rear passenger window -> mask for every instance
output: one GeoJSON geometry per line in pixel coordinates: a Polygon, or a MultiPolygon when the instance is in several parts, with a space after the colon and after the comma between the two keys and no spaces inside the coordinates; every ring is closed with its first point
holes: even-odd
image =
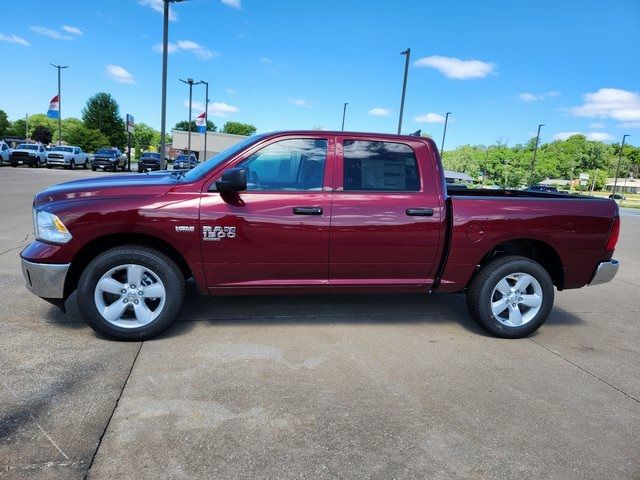
{"type": "Polygon", "coordinates": [[[291,139],[280,141],[269,145],[255,153],[238,165],[247,169],[247,190],[321,190],[327,151],[327,140],[321,139],[291,139]]]}
{"type": "Polygon", "coordinates": [[[412,148],[405,144],[400,143],[352,140],[344,140],[343,145],[344,171],[343,186],[344,191],[420,191],[420,181],[415,154],[412,148]]]}

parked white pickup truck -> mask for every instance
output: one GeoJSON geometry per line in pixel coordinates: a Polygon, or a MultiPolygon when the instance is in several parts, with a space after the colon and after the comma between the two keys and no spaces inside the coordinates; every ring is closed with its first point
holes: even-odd
{"type": "Polygon", "coordinates": [[[48,153],[46,163],[47,168],[51,168],[57,166],[61,166],[67,169],[73,169],[77,165],[82,165],[83,168],[88,168],[89,164],[89,156],[83,152],[81,148],[77,146],[54,146],[48,153]]]}

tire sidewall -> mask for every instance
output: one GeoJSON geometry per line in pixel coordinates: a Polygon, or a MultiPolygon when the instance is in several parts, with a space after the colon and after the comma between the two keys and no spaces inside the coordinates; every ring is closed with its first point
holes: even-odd
{"type": "Polygon", "coordinates": [[[117,247],[98,256],[86,267],[80,278],[77,289],[79,309],[82,315],[92,328],[105,337],[120,340],[140,341],[156,336],[170,326],[181,308],[184,296],[184,280],[178,268],[172,261],[162,254],[146,248],[128,247],[117,247]],[[94,296],[96,286],[102,275],[112,268],[131,263],[138,264],[148,268],[158,275],[164,285],[166,293],[165,304],[160,315],[150,323],[141,327],[129,329],[113,325],[102,317],[95,304],[94,296]]]}
{"type": "Polygon", "coordinates": [[[521,258],[507,263],[495,269],[489,276],[480,290],[480,299],[479,312],[484,327],[491,333],[498,336],[508,338],[519,338],[529,335],[539,328],[545,321],[553,308],[554,296],[554,289],[552,280],[546,270],[539,264],[528,259],[521,258]],[[491,301],[494,290],[499,281],[513,273],[526,273],[531,275],[537,280],[541,287],[543,296],[540,309],[534,318],[522,326],[512,327],[502,324],[494,315],[491,309],[491,301]]]}

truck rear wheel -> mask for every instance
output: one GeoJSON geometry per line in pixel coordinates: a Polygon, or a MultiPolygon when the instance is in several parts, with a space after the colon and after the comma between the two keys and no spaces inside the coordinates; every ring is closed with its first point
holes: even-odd
{"type": "Polygon", "coordinates": [[[529,335],[538,329],[546,320],[552,309],[554,298],[554,290],[553,283],[547,271],[538,263],[528,258],[519,256],[505,256],[492,261],[483,267],[472,280],[467,291],[467,307],[473,319],[493,335],[505,338],[521,338],[529,335]]]}
{"type": "Polygon", "coordinates": [[[169,327],[177,315],[184,301],[185,287],[184,277],[176,264],[168,257],[154,249],[136,246],[124,246],[111,249],[96,257],[84,270],[78,283],[78,303],[81,314],[94,330],[105,337],[120,340],[140,341],[154,337],[169,327]]]}

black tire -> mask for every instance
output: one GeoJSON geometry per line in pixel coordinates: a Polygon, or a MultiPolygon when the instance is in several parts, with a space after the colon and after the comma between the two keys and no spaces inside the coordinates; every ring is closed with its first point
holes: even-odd
{"type": "Polygon", "coordinates": [[[88,160],[85,160],[84,164],[83,162],[83,169],[87,169],[88,167],[88,160]]]}
{"type": "Polygon", "coordinates": [[[74,170],[75,166],[75,164],[74,160],[71,160],[69,165],[69,169],[72,170],[74,170]]]}
{"type": "Polygon", "coordinates": [[[11,162],[11,167],[15,167],[14,168],[18,166],[17,162],[11,162]]]}
{"type": "MultiPolygon", "coordinates": [[[[472,279],[466,293],[468,311],[474,320],[486,330],[493,335],[504,338],[520,338],[528,336],[539,328],[546,320],[552,309],[554,300],[554,288],[553,283],[547,271],[538,263],[526,257],[512,255],[497,258],[481,268],[472,279]],[[499,282],[507,277],[517,273],[522,273],[530,275],[536,280],[541,290],[542,298],[539,309],[535,315],[520,326],[514,326],[506,325],[497,319],[492,310],[491,304],[494,300],[495,290],[499,282]]],[[[519,304],[515,306],[526,315],[529,307],[519,304]]],[[[505,312],[509,312],[508,306],[505,312]]]]}
{"type": "Polygon", "coordinates": [[[156,336],[168,328],[174,320],[183,304],[185,293],[185,279],[178,266],[169,258],[160,252],[152,248],[137,246],[123,246],[113,248],[101,254],[88,264],[80,278],[77,291],[79,309],[83,317],[94,330],[101,335],[113,339],[131,341],[142,341],[156,336]],[[115,325],[106,320],[98,310],[94,297],[96,286],[101,277],[112,268],[132,263],[151,269],[164,284],[166,295],[164,306],[158,316],[148,324],[135,328],[126,328],[115,325]]]}
{"type": "Polygon", "coordinates": [[[93,166],[92,165],[91,170],[95,172],[96,170],[97,172],[97,167],[93,166]]]}
{"type": "Polygon", "coordinates": [[[46,167],[47,169],[51,169],[52,167],[52,165],[48,165],[47,163],[46,167]]]}

